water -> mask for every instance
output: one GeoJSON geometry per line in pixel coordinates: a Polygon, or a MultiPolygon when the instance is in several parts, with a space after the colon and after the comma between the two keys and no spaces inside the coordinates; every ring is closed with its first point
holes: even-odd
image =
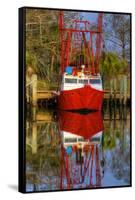
{"type": "Polygon", "coordinates": [[[26,192],[35,191],[46,191],[71,189],[103,187],[118,186],[129,186],[130,184],[130,133],[130,113],[128,108],[103,109],[103,113],[97,112],[88,113],[60,112],[52,110],[48,110],[33,108],[27,119],[26,148],[26,192]]]}

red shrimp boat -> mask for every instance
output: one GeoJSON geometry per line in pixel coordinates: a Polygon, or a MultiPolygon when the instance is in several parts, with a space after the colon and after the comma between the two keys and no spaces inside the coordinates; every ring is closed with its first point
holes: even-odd
{"type": "Polygon", "coordinates": [[[104,93],[102,85],[102,78],[99,72],[99,65],[101,44],[102,22],[102,13],[99,14],[98,19],[96,30],[91,30],[91,25],[89,21],[79,20],[73,20],[71,28],[67,27],[64,23],[64,16],[63,12],[60,12],[59,20],[59,24],[61,47],[61,84],[60,91],[58,95],[58,108],[62,110],[78,110],[82,109],[97,110],[101,110],[102,106],[103,97],[104,93]]]}

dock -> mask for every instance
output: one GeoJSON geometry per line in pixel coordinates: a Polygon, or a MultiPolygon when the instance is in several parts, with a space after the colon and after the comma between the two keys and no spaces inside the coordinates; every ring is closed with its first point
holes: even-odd
{"type": "MultiPolygon", "coordinates": [[[[31,79],[26,85],[26,95],[27,103],[29,103],[33,106],[36,106],[39,101],[44,101],[46,102],[52,99],[53,100],[55,100],[57,96],[57,91],[55,90],[50,90],[43,88],[45,89],[38,89],[37,84],[37,75],[35,74],[33,74],[31,78],[31,79]]],[[[130,102],[130,92],[128,92],[127,87],[127,85],[121,89],[117,90],[111,90],[113,91],[107,90],[105,90],[104,97],[104,101],[110,101],[115,102],[119,101],[120,104],[122,104],[126,105],[129,100],[130,102]]]]}
{"type": "Polygon", "coordinates": [[[105,91],[104,96],[104,100],[109,101],[107,100],[118,101],[121,103],[122,101],[125,105],[130,99],[130,93],[126,92],[126,94],[122,93],[120,92],[122,91],[115,91],[111,93],[110,91],[105,91]]]}

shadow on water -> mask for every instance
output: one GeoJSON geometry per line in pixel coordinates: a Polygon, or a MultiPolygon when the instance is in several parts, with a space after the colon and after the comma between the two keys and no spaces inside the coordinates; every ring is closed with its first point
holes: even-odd
{"type": "Polygon", "coordinates": [[[77,113],[86,115],[84,114],[94,113],[92,112],[97,112],[97,110],[93,110],[85,109],[81,109],[79,110],[65,110],[68,112],[77,113]]]}

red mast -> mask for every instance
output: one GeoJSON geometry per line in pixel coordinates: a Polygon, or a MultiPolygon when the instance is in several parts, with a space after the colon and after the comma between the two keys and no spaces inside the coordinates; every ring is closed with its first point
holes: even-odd
{"type": "Polygon", "coordinates": [[[89,21],[85,20],[72,20],[72,24],[70,28],[65,26],[64,21],[64,12],[60,10],[59,19],[59,29],[60,37],[61,67],[60,72],[63,73],[65,68],[69,65],[73,65],[75,67],[79,68],[81,64],[84,64],[87,69],[91,74],[95,74],[99,73],[99,64],[101,48],[102,38],[101,33],[102,35],[102,18],[103,14],[101,13],[98,15],[97,26],[96,30],[91,29],[91,25],[89,21]],[[79,56],[82,56],[83,53],[84,58],[80,60],[79,56]]]}

